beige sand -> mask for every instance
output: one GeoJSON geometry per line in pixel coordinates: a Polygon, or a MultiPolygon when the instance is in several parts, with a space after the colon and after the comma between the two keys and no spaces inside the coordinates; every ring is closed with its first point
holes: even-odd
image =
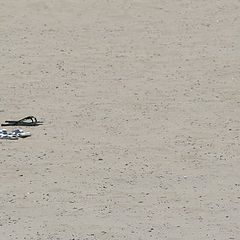
{"type": "Polygon", "coordinates": [[[239,134],[240,128],[240,81],[239,77],[240,47],[240,2],[236,0],[91,0],[0,0],[0,39],[1,43],[0,68],[0,121],[34,115],[46,122],[44,126],[23,129],[33,132],[31,138],[14,141],[0,140],[1,153],[0,162],[0,240],[24,239],[29,240],[108,240],[113,239],[146,240],[150,239],[163,240],[215,240],[240,239],[240,160],[239,134]]]}

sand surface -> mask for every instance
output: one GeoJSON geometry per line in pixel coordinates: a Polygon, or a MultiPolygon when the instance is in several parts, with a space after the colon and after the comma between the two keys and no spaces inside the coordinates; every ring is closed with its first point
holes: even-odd
{"type": "Polygon", "coordinates": [[[163,240],[219,240],[240,239],[240,144],[239,140],[240,124],[240,2],[235,0],[36,0],[0,0],[0,121],[33,115],[46,123],[42,126],[23,129],[31,132],[33,137],[16,141],[0,140],[0,240],[123,240],[163,240]]]}

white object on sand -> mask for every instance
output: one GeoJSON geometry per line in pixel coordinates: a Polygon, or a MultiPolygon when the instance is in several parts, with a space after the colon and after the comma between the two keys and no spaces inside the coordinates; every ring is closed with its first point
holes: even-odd
{"type": "Polygon", "coordinates": [[[16,139],[20,138],[25,138],[31,136],[31,133],[29,132],[25,132],[21,129],[17,129],[11,132],[7,132],[7,130],[5,129],[0,129],[0,139],[18,140],[16,139]]]}

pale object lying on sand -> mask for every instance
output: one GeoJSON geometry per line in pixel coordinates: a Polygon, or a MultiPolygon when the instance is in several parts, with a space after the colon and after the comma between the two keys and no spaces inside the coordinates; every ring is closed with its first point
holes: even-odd
{"type": "Polygon", "coordinates": [[[21,129],[17,129],[11,132],[12,134],[18,136],[16,137],[25,138],[31,136],[31,133],[29,132],[25,132],[21,129]]]}
{"type": "Polygon", "coordinates": [[[21,129],[17,129],[11,132],[7,132],[7,130],[5,129],[0,129],[0,139],[18,140],[16,139],[20,138],[25,138],[31,136],[31,133],[29,132],[25,132],[21,129]]]}

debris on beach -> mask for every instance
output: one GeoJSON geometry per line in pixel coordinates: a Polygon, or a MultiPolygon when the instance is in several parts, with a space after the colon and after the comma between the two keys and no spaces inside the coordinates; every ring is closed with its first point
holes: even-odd
{"type": "Polygon", "coordinates": [[[18,138],[24,138],[32,136],[30,132],[26,132],[21,129],[17,129],[13,131],[8,132],[6,129],[0,129],[0,139],[16,140],[20,139],[18,138]]]}
{"type": "Polygon", "coordinates": [[[23,118],[19,120],[6,120],[5,123],[1,124],[1,126],[38,126],[43,124],[43,122],[42,121],[38,121],[36,117],[32,116],[28,116],[28,117],[23,118]]]}

